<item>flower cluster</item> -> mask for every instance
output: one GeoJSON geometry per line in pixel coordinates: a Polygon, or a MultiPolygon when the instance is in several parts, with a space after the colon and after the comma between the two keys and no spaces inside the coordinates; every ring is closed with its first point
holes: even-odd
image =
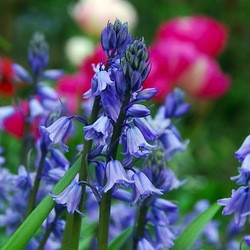
{"type": "MultiPolygon", "coordinates": [[[[240,187],[236,190],[232,190],[232,197],[218,200],[219,204],[226,207],[222,210],[223,215],[227,215],[234,214],[234,224],[237,228],[237,231],[240,231],[244,226],[247,220],[247,218],[250,214],[250,205],[249,207],[250,201],[250,136],[248,136],[235,154],[236,159],[242,164],[238,169],[239,175],[232,177],[231,176],[231,180],[235,180],[240,187]]],[[[248,246],[250,246],[249,241],[249,235],[245,237],[245,241],[248,246]]]]}

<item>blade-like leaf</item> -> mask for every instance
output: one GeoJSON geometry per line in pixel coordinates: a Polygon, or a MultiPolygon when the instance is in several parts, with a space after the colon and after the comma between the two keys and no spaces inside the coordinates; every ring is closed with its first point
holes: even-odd
{"type": "Polygon", "coordinates": [[[114,239],[112,241],[109,245],[108,248],[108,250],[114,250],[121,249],[121,248],[128,239],[132,233],[133,229],[133,227],[131,226],[126,229],[119,235],[114,239]]]}
{"type": "MultiPolygon", "coordinates": [[[[50,195],[47,195],[39,204],[20,226],[13,234],[5,243],[1,248],[1,250],[13,250],[11,249],[20,250],[24,248],[39,228],[40,226],[47,217],[55,205],[55,204],[50,195]]],[[[66,173],[63,177],[55,186],[52,190],[53,193],[58,194],[60,193],[68,186],[79,171],[81,164],[81,157],[79,157],[70,169],[66,173]]]]}
{"type": "Polygon", "coordinates": [[[191,248],[197,239],[199,235],[205,227],[207,224],[214,216],[217,212],[219,210],[220,206],[216,203],[217,204],[214,204],[207,210],[201,214],[188,225],[187,227],[182,233],[176,240],[175,243],[175,247],[174,245],[173,250],[186,250],[191,249],[191,248]]]}
{"type": "Polygon", "coordinates": [[[83,236],[82,237],[79,244],[79,249],[90,249],[90,245],[93,240],[94,236],[95,236],[95,232],[97,229],[98,224],[95,222],[96,223],[88,224],[83,223],[81,232],[83,236]]]}

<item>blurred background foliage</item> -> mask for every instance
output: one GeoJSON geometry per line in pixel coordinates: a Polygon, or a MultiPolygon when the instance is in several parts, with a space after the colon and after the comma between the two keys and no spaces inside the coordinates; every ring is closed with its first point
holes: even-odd
{"type": "MultiPolygon", "coordinates": [[[[137,10],[139,18],[137,27],[134,33],[136,37],[144,36],[149,45],[153,40],[157,29],[160,23],[174,17],[201,14],[210,16],[225,24],[229,31],[229,40],[226,49],[218,58],[223,70],[231,75],[232,85],[228,93],[220,99],[211,101],[191,100],[192,106],[191,112],[177,124],[184,138],[190,138],[190,145],[188,151],[178,156],[171,164],[177,171],[177,175],[188,180],[184,187],[171,195],[174,200],[180,201],[182,211],[191,208],[196,200],[203,198],[207,198],[213,202],[218,198],[229,197],[233,184],[229,178],[237,174],[236,169],[239,165],[234,158],[234,154],[250,131],[250,100],[249,96],[250,88],[250,34],[249,30],[250,16],[250,0],[212,0],[208,1],[192,0],[130,0],[137,10]]],[[[0,42],[1,54],[7,55],[20,64],[27,65],[26,58],[26,53],[29,40],[32,34],[36,31],[44,32],[50,47],[50,68],[62,68],[69,72],[75,70],[69,63],[64,55],[64,46],[67,39],[74,35],[83,35],[82,31],[69,15],[69,8],[75,3],[67,0],[42,1],[28,0],[8,0],[0,1],[0,42]]],[[[10,166],[14,166],[17,161],[11,156],[14,151],[17,155],[22,144],[6,134],[1,134],[0,143],[8,149],[7,154],[10,166]]],[[[80,130],[77,142],[81,135],[80,130]]]]}

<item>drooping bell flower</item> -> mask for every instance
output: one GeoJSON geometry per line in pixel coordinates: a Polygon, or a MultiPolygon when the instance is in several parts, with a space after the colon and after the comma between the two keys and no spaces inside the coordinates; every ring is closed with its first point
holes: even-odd
{"type": "Polygon", "coordinates": [[[79,209],[79,205],[81,200],[82,194],[82,188],[80,184],[78,183],[79,179],[79,176],[78,173],[71,183],[64,191],[57,195],[53,194],[50,195],[52,196],[54,201],[58,204],[60,204],[66,207],[68,212],[71,214],[72,214],[75,212],[79,213],[82,217],[83,216],[82,212],[79,209]]]}
{"type": "Polygon", "coordinates": [[[129,179],[123,166],[118,160],[112,160],[108,162],[106,166],[106,170],[107,182],[103,188],[103,192],[106,192],[112,188],[115,184],[130,185],[133,183],[134,183],[134,181],[129,179]]]}
{"type": "Polygon", "coordinates": [[[215,56],[221,52],[224,48],[226,44],[227,40],[227,30],[225,26],[217,21],[209,17],[203,16],[191,16],[189,17],[181,17],[170,20],[162,23],[157,33],[157,40],[159,41],[166,40],[170,38],[174,38],[180,41],[185,42],[192,42],[198,50],[210,56],[215,56]]]}

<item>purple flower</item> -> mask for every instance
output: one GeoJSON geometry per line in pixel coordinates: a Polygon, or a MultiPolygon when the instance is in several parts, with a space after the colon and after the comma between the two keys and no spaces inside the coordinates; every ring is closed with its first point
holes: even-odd
{"type": "Polygon", "coordinates": [[[103,70],[99,71],[94,75],[94,76],[92,80],[91,87],[91,89],[87,91],[87,92],[83,94],[83,98],[88,98],[91,96],[99,96],[102,91],[105,90],[108,85],[110,85],[114,84],[112,80],[111,80],[108,72],[103,70]]]}
{"type": "Polygon", "coordinates": [[[146,175],[142,172],[138,172],[140,173],[136,173],[132,176],[132,180],[134,180],[135,184],[135,197],[133,203],[134,205],[140,198],[140,200],[144,200],[146,198],[150,195],[154,193],[155,194],[161,195],[163,194],[160,189],[156,188],[150,181],[146,175]]]}
{"type": "Polygon", "coordinates": [[[135,118],[133,121],[136,127],[139,128],[139,129],[143,135],[146,140],[151,141],[157,138],[158,136],[158,134],[157,133],[147,121],[145,118],[135,118]]]}
{"type": "Polygon", "coordinates": [[[245,237],[244,235],[244,241],[246,245],[250,247],[250,235],[246,235],[245,237]]]}
{"type": "Polygon", "coordinates": [[[44,70],[48,63],[49,58],[48,49],[48,45],[45,40],[44,35],[39,33],[35,33],[30,42],[29,48],[28,51],[28,59],[29,63],[34,75],[37,76],[38,76],[41,71],[44,70]]]}
{"type": "Polygon", "coordinates": [[[40,102],[35,98],[31,98],[29,102],[30,117],[33,118],[35,118],[45,113],[45,111],[40,102]]]}
{"type": "Polygon", "coordinates": [[[27,83],[32,84],[32,80],[30,75],[21,65],[17,64],[13,64],[12,66],[13,72],[14,70],[15,77],[17,81],[23,81],[27,83]]]}
{"type": "Polygon", "coordinates": [[[137,94],[135,96],[135,101],[147,101],[154,97],[156,95],[157,91],[157,89],[155,88],[149,88],[145,89],[141,91],[137,94]]]}
{"type": "Polygon", "coordinates": [[[28,173],[23,165],[20,165],[18,171],[18,177],[17,175],[14,179],[16,183],[16,187],[23,190],[24,191],[30,191],[33,185],[32,182],[34,181],[32,180],[34,176],[32,174],[32,176],[28,173]]]}
{"type": "Polygon", "coordinates": [[[101,101],[104,112],[108,117],[114,121],[116,121],[118,117],[122,106],[120,98],[114,86],[109,85],[105,90],[101,92],[101,101]]]}
{"type": "Polygon", "coordinates": [[[71,214],[75,213],[73,212],[78,212],[79,214],[83,216],[83,215],[79,209],[79,205],[81,200],[82,194],[82,187],[78,184],[79,177],[78,173],[71,183],[64,191],[57,195],[53,194],[50,195],[52,196],[54,201],[58,204],[60,204],[66,207],[67,207],[67,211],[71,214]]]}
{"type": "Polygon", "coordinates": [[[116,20],[113,25],[109,21],[107,25],[103,30],[101,34],[101,43],[104,51],[106,52],[107,56],[111,56],[116,50],[119,54],[123,52],[127,45],[127,44],[131,42],[131,36],[128,32],[128,25],[129,24],[125,23],[122,24],[120,20],[116,19],[116,20]]]}
{"type": "Polygon", "coordinates": [[[51,149],[50,152],[53,159],[59,166],[65,169],[67,169],[69,166],[69,162],[62,152],[60,150],[56,149],[51,149]]]}
{"type": "Polygon", "coordinates": [[[124,150],[124,153],[126,157],[125,161],[128,162],[130,161],[132,156],[139,158],[142,157],[147,157],[147,155],[151,153],[151,149],[156,146],[153,146],[148,143],[147,142],[143,136],[143,135],[140,130],[136,127],[130,127],[132,128],[128,128],[125,135],[123,135],[122,142],[124,150]]]}
{"type": "Polygon", "coordinates": [[[178,206],[171,202],[167,200],[160,198],[158,198],[154,201],[153,206],[158,209],[167,212],[165,211],[172,212],[177,212],[178,210],[178,206]]]}
{"type": "Polygon", "coordinates": [[[138,242],[137,250],[153,250],[155,249],[147,239],[144,238],[142,239],[138,242]]]}
{"type": "Polygon", "coordinates": [[[203,233],[209,243],[213,244],[217,246],[219,245],[219,230],[218,232],[219,223],[216,221],[210,221],[206,226],[203,231],[203,233]]]}
{"type": "Polygon", "coordinates": [[[103,192],[107,192],[109,190],[116,184],[130,185],[131,184],[135,182],[133,180],[129,180],[125,170],[122,164],[117,160],[112,160],[108,162],[106,166],[106,172],[107,182],[106,184],[103,188],[103,192]]]}
{"type": "Polygon", "coordinates": [[[188,143],[188,141],[183,142],[177,130],[173,127],[170,128],[165,130],[164,134],[161,135],[160,140],[161,141],[165,151],[167,161],[168,160],[170,160],[176,153],[184,151],[187,147],[188,143]]]}
{"type": "Polygon", "coordinates": [[[60,118],[47,128],[43,126],[40,127],[49,134],[49,137],[52,142],[57,143],[61,143],[63,147],[66,151],[68,151],[68,147],[64,144],[66,138],[70,133],[72,129],[72,120],[73,116],[69,117],[62,117],[60,118]]]}
{"type": "Polygon", "coordinates": [[[106,139],[109,138],[112,132],[113,127],[111,123],[110,122],[108,117],[104,115],[100,116],[97,121],[91,125],[87,126],[84,127],[85,135],[85,139],[88,140],[94,140],[97,145],[105,145],[106,143],[106,139]]]}
{"type": "Polygon", "coordinates": [[[237,190],[232,190],[232,197],[218,200],[219,205],[225,206],[225,207],[222,212],[223,215],[228,215],[234,213],[234,216],[235,224],[241,227],[245,224],[246,218],[250,213],[250,192],[249,187],[241,187],[237,190]]]}
{"type": "Polygon", "coordinates": [[[127,111],[127,115],[133,117],[144,117],[149,115],[150,114],[150,110],[143,105],[139,104],[133,104],[133,105],[129,107],[127,111]]]}
{"type": "Polygon", "coordinates": [[[235,152],[235,156],[236,158],[239,162],[243,162],[243,161],[247,155],[248,154],[250,154],[250,134],[244,141],[240,148],[239,147],[238,151],[235,152]]]}
{"type": "Polygon", "coordinates": [[[168,94],[165,101],[165,117],[167,118],[178,117],[183,115],[184,114],[190,109],[190,105],[188,103],[184,103],[185,94],[181,89],[177,88],[175,88],[174,91],[168,94]]]}
{"type": "Polygon", "coordinates": [[[243,161],[242,166],[243,167],[238,168],[239,175],[237,176],[231,177],[231,180],[237,180],[237,184],[240,185],[244,185],[248,184],[248,183],[250,180],[250,154],[247,154],[247,155],[243,161]]]}
{"type": "Polygon", "coordinates": [[[157,240],[157,247],[158,245],[159,249],[163,249],[170,248],[174,246],[174,242],[173,242],[176,237],[175,236],[168,227],[164,226],[166,227],[160,226],[156,226],[155,228],[157,240]]]}
{"type": "Polygon", "coordinates": [[[55,81],[56,80],[57,80],[63,76],[63,71],[61,70],[57,70],[53,69],[51,70],[47,70],[42,73],[42,78],[49,80],[55,81]]]}

